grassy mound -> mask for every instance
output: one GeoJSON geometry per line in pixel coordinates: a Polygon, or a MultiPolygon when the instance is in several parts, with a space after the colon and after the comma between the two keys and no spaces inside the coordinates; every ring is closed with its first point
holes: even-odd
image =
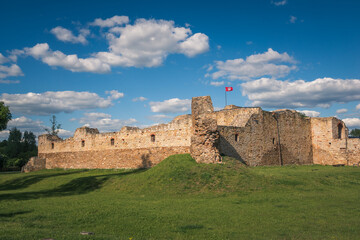
{"type": "Polygon", "coordinates": [[[358,203],[360,194],[360,168],[348,167],[335,168],[331,166],[296,166],[248,167],[243,165],[237,160],[225,157],[223,164],[197,164],[188,154],[171,156],[152,168],[148,169],[122,170],[63,170],[59,169],[47,170],[25,174],[21,173],[0,174],[0,239],[108,239],[270,239],[357,239],[360,234],[360,207],[358,203]],[[86,236],[80,235],[81,231],[94,232],[96,235],[86,236]]]}

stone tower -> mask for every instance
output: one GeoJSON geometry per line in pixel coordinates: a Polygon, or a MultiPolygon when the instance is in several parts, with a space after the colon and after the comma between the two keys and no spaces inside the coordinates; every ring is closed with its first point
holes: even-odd
{"type": "Polygon", "coordinates": [[[191,138],[191,144],[190,151],[191,155],[197,162],[202,163],[213,163],[220,162],[221,158],[220,153],[218,148],[219,144],[220,137],[219,133],[217,129],[217,123],[216,116],[214,113],[213,105],[210,96],[204,96],[202,97],[196,97],[192,98],[192,117],[193,135],[191,138]]]}

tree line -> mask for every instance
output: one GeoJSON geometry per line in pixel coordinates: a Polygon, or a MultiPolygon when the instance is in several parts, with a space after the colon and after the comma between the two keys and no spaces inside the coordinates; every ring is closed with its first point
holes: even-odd
{"type": "MultiPolygon", "coordinates": [[[[19,170],[26,164],[31,157],[37,156],[38,152],[36,141],[36,137],[34,133],[30,131],[26,131],[23,133],[15,127],[10,129],[8,139],[0,142],[0,171],[19,170]]],[[[0,102],[0,131],[7,129],[7,123],[11,120],[12,116],[8,106],[5,106],[3,102],[0,102]]],[[[61,126],[61,125],[57,123],[55,115],[50,120],[51,125],[51,129],[45,129],[45,131],[52,135],[57,135],[61,126]]]]}

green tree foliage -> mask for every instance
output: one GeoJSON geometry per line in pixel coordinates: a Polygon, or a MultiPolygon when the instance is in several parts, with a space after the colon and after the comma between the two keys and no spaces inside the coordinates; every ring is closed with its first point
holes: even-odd
{"type": "Polygon", "coordinates": [[[54,136],[58,136],[59,130],[61,128],[61,124],[58,123],[56,119],[56,117],[54,114],[49,120],[51,124],[51,129],[45,129],[45,131],[49,134],[54,136]]]}
{"type": "Polygon", "coordinates": [[[4,102],[0,102],[0,131],[6,129],[8,121],[11,120],[12,116],[10,112],[9,107],[4,105],[4,102]]]}
{"type": "Polygon", "coordinates": [[[23,135],[17,128],[11,128],[8,139],[0,142],[0,169],[11,170],[20,170],[22,166],[26,164],[30,157],[37,155],[36,136],[30,131],[25,131],[23,135]]]}
{"type": "Polygon", "coordinates": [[[360,137],[360,129],[354,128],[356,129],[351,130],[350,135],[352,137],[360,137]]]}

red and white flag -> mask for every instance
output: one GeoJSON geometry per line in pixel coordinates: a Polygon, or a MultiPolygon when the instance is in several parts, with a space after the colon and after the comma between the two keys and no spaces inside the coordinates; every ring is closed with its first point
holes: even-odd
{"type": "Polygon", "coordinates": [[[225,87],[225,91],[233,91],[233,87],[225,87]]]}

